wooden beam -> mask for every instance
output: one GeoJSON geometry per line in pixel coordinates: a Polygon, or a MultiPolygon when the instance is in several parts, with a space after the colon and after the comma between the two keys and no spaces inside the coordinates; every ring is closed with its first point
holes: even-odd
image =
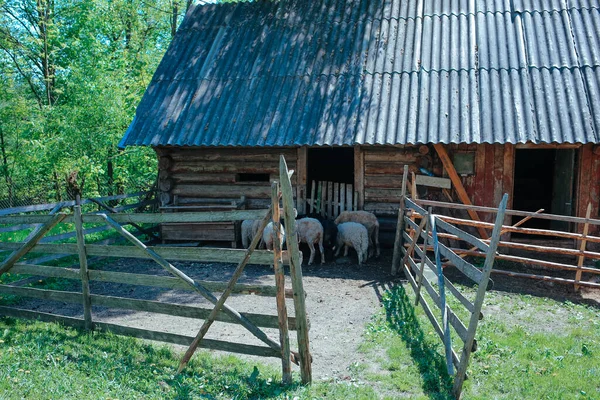
{"type": "MultiPolygon", "coordinates": [[[[209,301],[214,304],[218,304],[219,300],[209,291],[204,287],[168,262],[155,252],[146,246],[134,236],[105,214],[101,214],[108,224],[114,228],[119,233],[136,246],[144,251],[163,268],[180,279],[185,282],[209,301]]],[[[279,345],[266,336],[263,332],[237,311],[222,303],[222,309],[230,316],[238,321],[255,336],[267,344],[279,353],[280,351],[279,345]]],[[[263,220],[262,230],[270,218],[270,208],[263,220]]],[[[247,251],[247,256],[243,258],[247,262],[249,258],[249,254],[247,251]]]]}
{"type": "Polygon", "coordinates": [[[84,312],[85,329],[89,331],[92,327],[91,301],[90,292],[87,256],[85,248],[85,240],[83,230],[82,216],[79,195],[76,196],[76,204],[74,207],[74,214],[77,242],[80,270],[80,277],[82,285],[82,300],[84,312]]]}
{"type": "MultiPolygon", "coordinates": [[[[249,260],[252,253],[257,247],[262,238],[263,232],[265,228],[271,219],[271,212],[267,212],[267,215],[263,219],[243,259],[242,259],[233,273],[227,286],[218,300],[214,305],[214,307],[209,316],[204,322],[201,328],[180,362],[177,373],[181,373],[193,355],[195,351],[213,323],[221,309],[225,307],[225,302],[231,293],[249,260]]],[[[280,345],[271,339],[253,324],[249,321],[245,319],[246,323],[244,325],[252,334],[277,351],[281,351],[280,345]]],[[[243,316],[238,314],[241,323],[243,316]]]]}
{"type": "Polygon", "coordinates": [[[272,216],[273,228],[273,247],[274,251],[273,266],[277,291],[276,301],[277,307],[280,343],[282,351],[282,380],[283,384],[288,385],[292,383],[291,365],[290,358],[290,348],[288,324],[287,310],[285,300],[285,279],[283,267],[280,262],[281,254],[281,235],[280,224],[279,201],[279,186],[278,182],[272,182],[272,206],[274,211],[272,216]]]}
{"type": "Polygon", "coordinates": [[[297,205],[298,213],[306,213],[307,185],[307,146],[302,146],[297,149],[297,157],[296,164],[297,176],[296,180],[297,192],[297,205]]]}
{"type": "Polygon", "coordinates": [[[401,199],[398,210],[396,230],[394,245],[392,264],[391,273],[392,276],[395,276],[397,272],[399,267],[398,263],[401,255],[400,250],[403,246],[404,217],[405,209],[405,201],[406,191],[408,172],[408,167],[406,164],[403,169],[403,176],[401,184],[401,199]]]}
{"type": "Polygon", "coordinates": [[[297,338],[299,350],[301,375],[301,382],[308,385],[312,380],[312,356],[310,355],[308,319],[306,311],[305,301],[302,277],[302,269],[298,244],[294,211],[293,206],[293,199],[292,188],[288,173],[288,169],[285,159],[282,155],[280,158],[280,173],[283,208],[283,212],[288,249],[290,256],[290,274],[294,295],[294,303],[297,328],[297,338]]]}
{"type": "MultiPolygon", "coordinates": [[[[587,237],[589,228],[589,224],[586,222],[583,227],[582,238],[580,246],[580,251],[582,254],[585,250],[587,241],[587,237]]],[[[578,257],[578,262],[577,266],[578,270],[576,273],[575,281],[577,282],[581,280],[582,272],[581,267],[582,269],[585,257],[584,253],[578,257]]],[[[591,201],[588,205],[586,213],[586,220],[590,220],[589,219],[591,215],[592,205],[591,201]]],[[[579,289],[579,285],[576,283],[574,287],[576,291],[579,289]]]]}
{"type": "MultiPolygon", "coordinates": [[[[433,145],[444,166],[444,168],[447,172],[451,180],[457,194],[462,203],[466,205],[472,205],[471,201],[468,196],[460,178],[457,173],[451,160],[442,144],[438,143],[433,145]]],[[[476,211],[470,209],[466,209],[471,218],[476,221],[481,221],[476,211]]],[[[478,231],[482,238],[487,239],[489,237],[485,229],[478,227],[478,231]]]]}
{"type": "Polygon", "coordinates": [[[455,377],[453,391],[456,398],[459,400],[465,378],[470,356],[473,349],[473,344],[481,310],[487,289],[487,285],[493,266],[496,254],[498,243],[500,239],[505,210],[506,210],[509,195],[505,194],[501,201],[494,226],[490,243],[490,248],[486,255],[484,266],[482,270],[483,275],[478,287],[476,298],[474,304],[474,311],[471,315],[467,332],[467,339],[464,343],[458,368],[455,377]]]}
{"type": "Polygon", "coordinates": [[[41,240],[44,235],[60,222],[65,219],[67,215],[62,212],[51,217],[34,235],[30,237],[28,241],[24,242],[21,247],[17,249],[12,253],[7,258],[0,266],[0,276],[12,268],[15,263],[35,246],[41,240]]]}
{"type": "Polygon", "coordinates": [[[434,177],[429,176],[425,175],[416,175],[416,183],[417,185],[449,189],[451,188],[451,180],[446,178],[434,177]]]}
{"type": "Polygon", "coordinates": [[[364,210],[364,172],[365,168],[364,157],[364,153],[362,149],[358,144],[354,148],[354,190],[358,195],[357,206],[357,210],[364,210]]]}

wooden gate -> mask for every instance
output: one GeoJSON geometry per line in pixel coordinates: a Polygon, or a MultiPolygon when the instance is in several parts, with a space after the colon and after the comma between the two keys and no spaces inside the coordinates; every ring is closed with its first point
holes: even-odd
{"type": "Polygon", "coordinates": [[[291,362],[300,363],[302,382],[311,382],[311,357],[309,352],[308,323],[304,302],[304,294],[297,240],[293,240],[295,229],[292,190],[286,163],[282,156],[280,161],[281,193],[277,182],[272,187],[272,204],[269,210],[171,213],[163,214],[134,214],[114,213],[107,209],[102,212],[82,214],[80,203],[73,207],[73,214],[57,213],[53,215],[24,215],[0,217],[0,225],[41,224],[24,242],[16,243],[0,242],[0,249],[13,251],[0,265],[0,276],[6,272],[77,280],[81,282],[81,292],[53,290],[0,284],[0,293],[83,304],[83,319],[56,315],[4,306],[0,306],[0,314],[15,317],[54,321],[88,330],[110,331],[118,334],[191,346],[179,365],[179,372],[185,367],[197,347],[269,357],[281,358],[284,383],[291,382],[291,362]],[[179,247],[148,247],[122,226],[126,224],[147,224],[191,222],[211,222],[234,221],[243,219],[261,219],[261,227],[247,250],[179,247]],[[93,319],[92,306],[151,312],[205,320],[196,337],[187,336],[100,322],[93,319]],[[211,309],[172,303],[91,294],[89,281],[113,282],[172,289],[183,289],[197,292],[215,306],[211,309]],[[118,257],[152,259],[175,277],[119,272],[88,268],[88,256],[118,257]],[[171,261],[222,262],[238,264],[228,284],[196,280],[172,265],[171,261]],[[231,293],[250,294],[275,297],[278,311],[277,316],[246,313],[240,313],[225,303],[231,293]],[[205,339],[205,335],[214,321],[219,321],[241,325],[267,346],[259,346],[205,339]],[[270,221],[279,224],[280,196],[283,200],[283,213],[290,251],[283,251],[276,245],[274,251],[255,250],[262,236],[262,231],[270,221]],[[99,245],[86,243],[84,224],[104,223],[134,246],[99,245]],[[29,252],[79,255],[79,269],[32,264],[19,261],[29,252]],[[236,283],[248,263],[274,266],[274,286],[246,285],[236,283]],[[77,243],[59,244],[39,243],[55,225],[75,224],[77,243]],[[299,353],[291,352],[288,329],[297,330],[299,353]],[[286,290],[282,263],[289,264],[292,290],[286,290]],[[287,317],[285,298],[294,298],[295,317],[287,317]],[[278,341],[271,339],[261,328],[278,328],[280,336],[278,341]],[[218,299],[212,291],[223,293],[218,299]]]}
{"type": "Polygon", "coordinates": [[[500,205],[489,244],[447,222],[421,207],[405,196],[406,190],[406,167],[405,169],[392,266],[393,276],[401,268],[416,294],[415,305],[421,304],[428,318],[444,344],[447,368],[450,375],[454,375],[454,384],[453,391],[456,398],[460,397],[470,356],[477,348],[475,336],[478,323],[482,316],[481,311],[501,232],[508,196],[505,194],[500,205]],[[439,230],[455,235],[487,255],[482,269],[477,268],[439,241],[439,230]],[[444,275],[441,258],[444,257],[471,281],[478,285],[477,293],[474,303],[467,299],[444,275]],[[447,301],[447,292],[451,293],[461,306],[465,308],[470,316],[467,324],[461,321],[447,301]],[[460,357],[453,348],[450,327],[462,342],[460,357]],[[438,309],[439,320],[430,306],[431,301],[438,309]],[[420,291],[424,287],[427,298],[420,291]],[[427,253],[433,251],[433,258],[427,253]]]}
{"type": "Polygon", "coordinates": [[[324,181],[311,181],[311,198],[306,200],[309,206],[307,210],[311,213],[316,213],[328,219],[335,219],[342,211],[348,211],[357,210],[358,192],[355,192],[352,184],[324,181]]]}

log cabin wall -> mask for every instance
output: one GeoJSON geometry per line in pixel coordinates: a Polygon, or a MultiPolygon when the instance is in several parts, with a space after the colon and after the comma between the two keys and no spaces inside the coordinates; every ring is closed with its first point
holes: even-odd
{"type": "MultiPolygon", "coordinates": [[[[578,162],[579,167],[576,184],[576,216],[585,217],[588,203],[592,203],[591,218],[600,218],[600,145],[586,144],[580,147],[578,162]]],[[[590,229],[590,234],[598,234],[599,229],[593,225],[590,229]]],[[[577,232],[581,232],[583,227],[580,226],[576,228],[577,232]]]]}
{"type": "MultiPolygon", "coordinates": [[[[461,180],[468,195],[474,205],[493,207],[497,207],[501,200],[504,193],[508,193],[509,197],[508,209],[512,208],[512,204],[514,181],[515,146],[511,144],[454,144],[446,147],[451,158],[457,153],[474,153],[474,174],[461,176],[461,180]]],[[[483,219],[493,223],[493,216],[482,214],[483,219]]]]}
{"type": "MultiPolygon", "coordinates": [[[[238,199],[242,196],[247,196],[247,209],[264,209],[270,205],[271,182],[279,179],[279,158],[281,154],[285,156],[289,169],[296,169],[297,149],[291,148],[164,148],[156,148],[159,159],[159,188],[162,204],[172,204],[175,195],[182,203],[193,204],[193,199],[238,199]],[[269,181],[244,181],[244,174],[269,174],[269,181]]],[[[297,174],[293,174],[292,179],[292,184],[296,183],[297,174]]]]}

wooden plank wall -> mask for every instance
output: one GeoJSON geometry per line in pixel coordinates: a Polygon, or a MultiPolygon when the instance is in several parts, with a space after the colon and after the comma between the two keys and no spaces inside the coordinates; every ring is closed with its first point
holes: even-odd
{"type": "MultiPolygon", "coordinates": [[[[501,200],[504,193],[509,193],[509,199],[508,208],[512,209],[512,202],[514,182],[514,157],[515,147],[511,144],[461,144],[446,146],[451,157],[456,152],[475,152],[475,175],[460,176],[466,191],[473,204],[481,206],[497,207],[501,200]]],[[[491,215],[482,215],[483,219],[489,222],[493,222],[491,215]]]]}
{"type": "MultiPolygon", "coordinates": [[[[600,146],[592,144],[585,144],[580,149],[578,157],[578,170],[576,192],[575,191],[577,208],[576,211],[578,217],[585,217],[588,203],[592,202],[592,210],[591,214],[592,218],[598,218],[600,214],[600,146]]],[[[592,226],[590,233],[598,233],[598,228],[592,226]]],[[[576,232],[581,232],[583,226],[576,227],[576,232]]]]}
{"type": "MultiPolygon", "coordinates": [[[[164,162],[159,161],[159,181],[168,183],[161,186],[170,190],[161,190],[163,197],[168,193],[168,198],[172,201],[174,195],[178,195],[179,200],[187,204],[195,199],[215,199],[224,198],[239,199],[243,194],[248,199],[247,209],[263,209],[269,207],[271,192],[270,182],[241,182],[236,179],[238,173],[270,173],[270,181],[279,180],[279,155],[284,155],[290,169],[296,169],[297,149],[293,148],[243,148],[195,148],[191,149],[169,148],[156,148],[160,160],[166,159],[164,162]]],[[[293,174],[292,179],[292,184],[296,183],[297,174],[293,174]]]]}
{"type": "Polygon", "coordinates": [[[398,147],[390,146],[363,146],[361,149],[363,154],[364,172],[364,210],[376,213],[378,215],[393,215],[397,213],[400,199],[403,169],[403,165],[415,166],[417,161],[418,153],[417,147],[413,146],[398,147]]]}

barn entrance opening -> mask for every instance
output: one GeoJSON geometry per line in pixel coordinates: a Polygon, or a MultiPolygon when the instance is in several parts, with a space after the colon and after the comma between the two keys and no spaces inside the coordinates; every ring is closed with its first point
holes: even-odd
{"type": "MultiPolygon", "coordinates": [[[[536,211],[543,208],[545,213],[572,216],[574,208],[574,189],[576,165],[576,149],[516,149],[513,208],[518,210],[531,211],[536,211]]],[[[539,219],[533,219],[522,225],[525,227],[568,231],[570,227],[568,222],[539,219]]],[[[520,217],[513,217],[513,224],[518,221],[520,217]]]]}
{"type": "Polygon", "coordinates": [[[307,213],[316,212],[327,218],[334,218],[342,211],[355,209],[357,197],[353,187],[354,181],[354,149],[350,147],[332,147],[328,148],[309,148],[307,152],[307,213]]]}
{"type": "Polygon", "coordinates": [[[338,148],[309,148],[307,155],[307,176],[308,182],[314,181],[324,181],[353,184],[354,180],[354,149],[350,147],[340,147],[338,148]]]}

